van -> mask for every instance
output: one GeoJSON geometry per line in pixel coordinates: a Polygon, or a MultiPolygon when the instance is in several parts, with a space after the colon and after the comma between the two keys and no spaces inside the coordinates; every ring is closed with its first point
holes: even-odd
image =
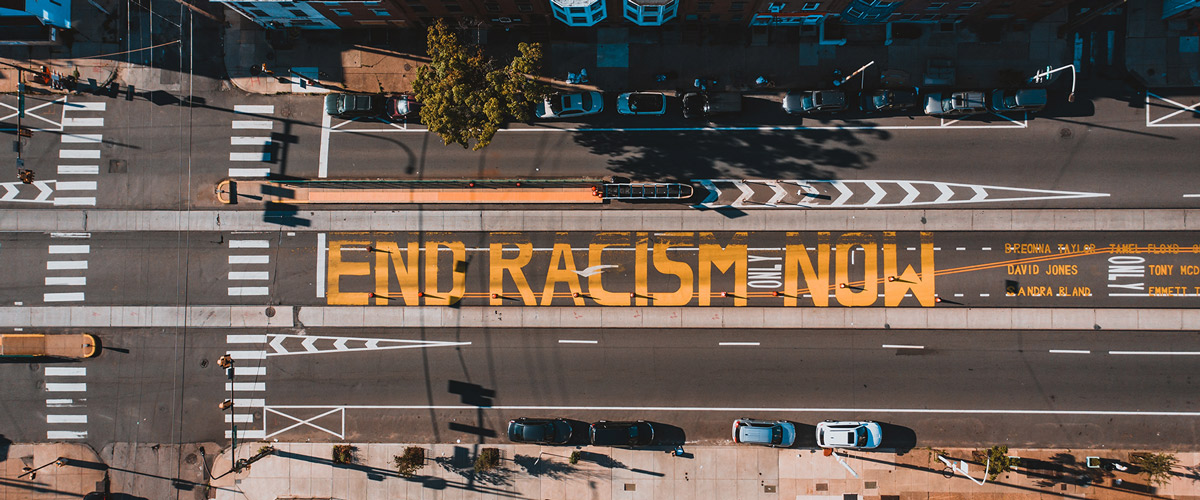
{"type": "Polygon", "coordinates": [[[45,357],[81,359],[95,357],[99,352],[99,342],[92,334],[0,334],[0,357],[37,358],[45,357]]]}
{"type": "Polygon", "coordinates": [[[754,444],[775,447],[789,447],[794,443],[796,435],[794,424],[786,421],[772,421],[749,419],[738,419],[733,422],[733,443],[754,444]]]}
{"type": "Polygon", "coordinates": [[[742,111],[742,94],[735,92],[725,92],[699,93],[693,92],[683,96],[683,117],[688,118],[700,118],[714,115],[738,113],[742,111]]]}

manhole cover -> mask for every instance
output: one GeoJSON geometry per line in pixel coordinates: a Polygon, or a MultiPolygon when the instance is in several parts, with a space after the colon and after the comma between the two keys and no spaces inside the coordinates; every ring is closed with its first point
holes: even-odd
{"type": "Polygon", "coordinates": [[[200,364],[201,368],[205,368],[208,366],[209,362],[206,358],[202,359],[201,358],[200,364]]]}
{"type": "Polygon", "coordinates": [[[276,313],[276,311],[274,307],[267,307],[265,311],[265,315],[269,318],[274,316],[276,313]]]}
{"type": "Polygon", "coordinates": [[[192,453],[187,455],[184,460],[185,463],[190,465],[191,464],[195,464],[197,460],[197,458],[196,454],[192,453]]]}
{"type": "Polygon", "coordinates": [[[776,493],[776,485],[764,485],[764,493],[776,493]]]}
{"type": "Polygon", "coordinates": [[[1061,138],[1069,138],[1073,136],[1073,131],[1070,129],[1065,127],[1060,129],[1059,134],[1061,138]]]}

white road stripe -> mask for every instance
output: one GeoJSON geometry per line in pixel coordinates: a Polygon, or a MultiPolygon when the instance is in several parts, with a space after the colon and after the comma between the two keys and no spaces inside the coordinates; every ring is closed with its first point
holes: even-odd
{"type": "Polygon", "coordinates": [[[94,102],[67,102],[63,104],[64,108],[64,111],[91,111],[102,112],[106,110],[106,102],[102,101],[98,101],[94,102]]]}
{"type": "Polygon", "coordinates": [[[262,177],[268,177],[271,173],[269,168],[230,168],[227,174],[231,177],[251,177],[255,178],[262,177]]]}
{"type": "Polygon", "coordinates": [[[95,175],[99,173],[99,165],[59,165],[58,168],[57,173],[61,175],[95,175]]]}
{"type": "Polygon", "coordinates": [[[234,112],[238,114],[274,114],[274,105],[234,105],[234,112]]]}
{"type": "Polygon", "coordinates": [[[53,244],[48,246],[48,252],[51,254],[86,254],[90,252],[90,245],[59,245],[53,244]]]}
{"type": "Polygon", "coordinates": [[[227,335],[226,342],[231,344],[242,343],[263,343],[267,342],[267,335],[227,335]]]}
{"type": "Polygon", "coordinates": [[[49,424],[87,424],[87,415],[46,415],[46,422],[49,424]]]}
{"type": "Polygon", "coordinates": [[[57,181],[55,184],[55,191],[93,191],[97,189],[97,181],[57,181]]]}
{"type": "Polygon", "coordinates": [[[269,264],[269,255],[232,255],[228,257],[228,264],[269,264]]]}
{"type": "Polygon", "coordinates": [[[85,296],[84,292],[73,292],[69,293],[44,293],[43,300],[45,302],[77,302],[85,300],[85,296]]]}
{"type": "Polygon", "coordinates": [[[570,344],[596,344],[599,342],[596,340],[570,340],[560,339],[557,343],[570,344]]]}
{"type": "Polygon", "coordinates": [[[271,130],[273,127],[274,122],[267,120],[236,120],[232,122],[232,129],[248,129],[271,130]]]}
{"type": "Polygon", "coordinates": [[[911,345],[889,344],[884,344],[880,347],[890,349],[924,349],[924,346],[920,345],[911,345]]]}
{"type": "MultiPolygon", "coordinates": [[[[813,413],[832,414],[843,413],[864,414],[883,413],[906,414],[929,414],[1016,415],[1122,416],[1141,417],[1200,417],[1200,411],[1113,410],[1041,410],[1019,409],[943,408],[874,408],[828,407],[824,408],[808,407],[738,407],[648,406],[644,407],[628,406],[546,406],[524,405],[500,405],[483,407],[464,405],[338,405],[342,410],[404,410],[417,411],[440,410],[467,410],[547,412],[580,411],[605,412],[626,411],[675,412],[783,413],[813,413]]],[[[328,409],[328,406],[282,405],[272,405],[272,409],[328,409]]]]}
{"type": "Polygon", "coordinates": [[[87,261],[47,261],[46,270],[78,270],[87,269],[88,265],[87,261]]]}
{"type": "Polygon", "coordinates": [[[270,153],[265,151],[260,152],[229,152],[229,161],[235,161],[260,162],[269,162],[271,159],[270,153]]]}
{"type": "Polygon", "coordinates": [[[271,143],[272,139],[268,137],[233,136],[231,139],[231,145],[236,146],[265,146],[271,143]]]}
{"type": "Polygon", "coordinates": [[[1180,355],[1191,356],[1200,355],[1200,351],[1109,351],[1109,355],[1180,355]]]}
{"type": "MultiPolygon", "coordinates": [[[[266,435],[265,430],[238,430],[237,433],[238,437],[242,439],[265,439],[266,435]]],[[[226,430],[225,435],[226,439],[232,439],[232,430],[226,430]]]]}
{"type": "Polygon", "coordinates": [[[46,402],[47,407],[67,407],[74,406],[74,399],[47,399],[46,402]]]}
{"type": "Polygon", "coordinates": [[[234,398],[233,400],[235,408],[260,407],[265,406],[265,399],[246,399],[234,398]]]}
{"type": "Polygon", "coordinates": [[[101,155],[99,150],[81,150],[63,149],[59,151],[59,158],[68,159],[98,159],[101,155]]]}
{"type": "Polygon", "coordinates": [[[316,295],[319,299],[325,297],[325,262],[327,250],[325,233],[317,233],[317,245],[316,286],[316,295]]]}
{"type": "Polygon", "coordinates": [[[1051,349],[1047,352],[1051,353],[1064,354],[1089,354],[1092,352],[1089,350],[1080,350],[1058,349],[1051,349]]]}
{"type": "Polygon", "coordinates": [[[61,143],[102,143],[102,134],[63,134],[61,137],[61,143]]]}
{"type": "Polygon", "coordinates": [[[228,296],[264,296],[269,294],[269,287],[228,287],[228,296]]]}
{"type": "Polygon", "coordinates": [[[76,126],[81,127],[102,127],[104,124],[104,118],[72,118],[64,117],[62,120],[62,127],[69,127],[76,126]]]}
{"type": "Polygon", "coordinates": [[[242,272],[232,271],[228,273],[228,280],[269,280],[269,272],[264,271],[260,272],[242,272]]]}
{"type": "Polygon", "coordinates": [[[229,240],[229,248],[269,248],[269,240],[229,240]]]}
{"type": "Polygon", "coordinates": [[[53,238],[80,238],[85,239],[90,238],[90,233],[73,233],[57,232],[53,232],[49,235],[53,238]]]}
{"type": "Polygon", "coordinates": [[[758,342],[719,342],[718,346],[758,346],[761,344],[758,342]]]}
{"type": "Polygon", "coordinates": [[[82,286],[86,285],[86,277],[45,277],[45,285],[50,286],[82,286]]]}
{"type": "Polygon", "coordinates": [[[227,354],[229,354],[232,359],[237,360],[261,360],[266,358],[266,351],[228,351],[227,354]]]}
{"type": "Polygon", "coordinates": [[[228,383],[225,384],[225,391],[266,391],[265,383],[261,382],[238,382],[228,383]]]}
{"type": "Polygon", "coordinates": [[[56,197],[53,201],[53,206],[95,206],[95,197],[56,197]]]}
{"type": "Polygon", "coordinates": [[[235,376],[264,376],[266,371],[266,367],[261,366],[253,367],[243,367],[235,366],[233,371],[235,376]]]}
{"type": "Polygon", "coordinates": [[[46,391],[51,392],[86,392],[87,383],[45,383],[46,391]]]}
{"type": "Polygon", "coordinates": [[[45,367],[44,372],[45,376],[86,376],[86,367],[45,367]]]}
{"type": "Polygon", "coordinates": [[[993,249],[990,247],[982,247],[981,250],[985,251],[989,251],[993,249]]]}
{"type": "Polygon", "coordinates": [[[225,414],[225,423],[253,423],[253,414],[225,414]]]}
{"type": "Polygon", "coordinates": [[[50,440],[83,439],[87,438],[87,431],[47,431],[47,439],[50,440]]]}

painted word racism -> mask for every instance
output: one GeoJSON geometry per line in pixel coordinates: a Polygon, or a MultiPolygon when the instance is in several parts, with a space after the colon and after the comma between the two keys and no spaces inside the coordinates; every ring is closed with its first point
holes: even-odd
{"type": "Polygon", "coordinates": [[[925,308],[935,305],[933,234],[924,232],[903,235],[920,251],[903,254],[917,262],[897,262],[897,233],[828,232],[768,234],[774,246],[752,246],[749,241],[762,233],[665,232],[603,232],[542,234],[516,233],[480,233],[473,239],[451,233],[414,233],[367,237],[348,235],[331,238],[328,246],[326,296],[329,305],[451,305],[468,298],[495,305],[711,306],[744,306],[752,297],[777,297],[776,306],[873,306],[882,300],[884,306],[898,306],[908,296],[925,308]]]}

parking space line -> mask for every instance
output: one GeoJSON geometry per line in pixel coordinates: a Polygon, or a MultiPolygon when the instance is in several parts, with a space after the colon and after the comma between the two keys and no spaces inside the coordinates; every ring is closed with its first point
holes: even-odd
{"type": "Polygon", "coordinates": [[[596,344],[599,342],[595,340],[570,340],[560,339],[557,343],[568,344],[596,344]]]}
{"type": "Polygon", "coordinates": [[[758,346],[761,344],[758,342],[719,342],[718,345],[721,346],[758,346]]]}
{"type": "Polygon", "coordinates": [[[1081,350],[1059,349],[1051,349],[1047,352],[1051,353],[1062,354],[1091,354],[1091,350],[1081,350]]]}

